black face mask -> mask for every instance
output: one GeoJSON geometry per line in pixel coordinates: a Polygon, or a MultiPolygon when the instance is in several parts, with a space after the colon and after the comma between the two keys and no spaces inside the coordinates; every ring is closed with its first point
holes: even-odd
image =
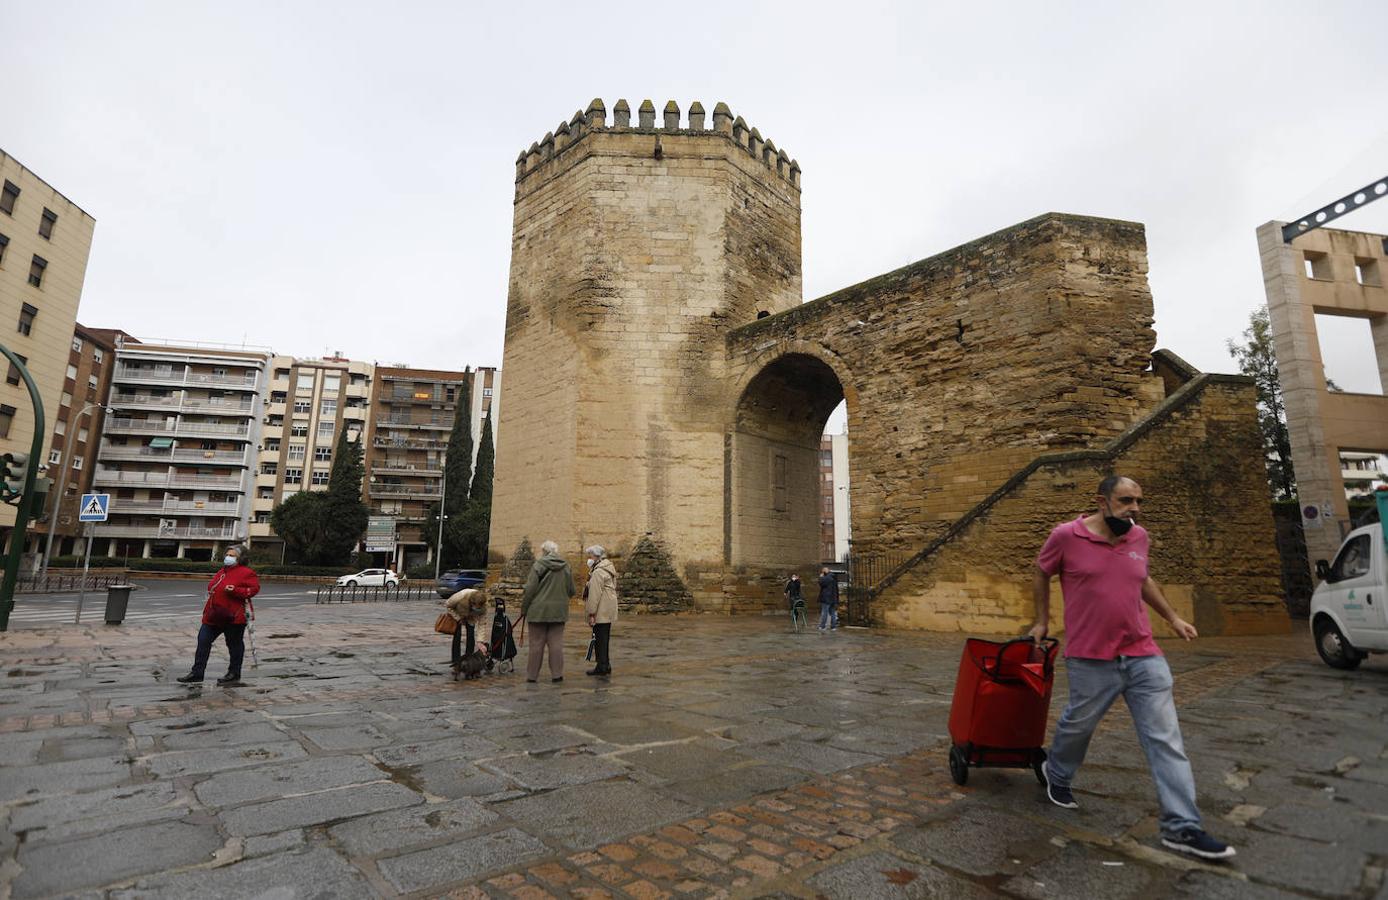
{"type": "Polygon", "coordinates": [[[1104,520],[1111,531],[1117,536],[1123,536],[1132,528],[1134,523],[1131,519],[1112,516],[1111,514],[1105,513],[1104,520]]]}

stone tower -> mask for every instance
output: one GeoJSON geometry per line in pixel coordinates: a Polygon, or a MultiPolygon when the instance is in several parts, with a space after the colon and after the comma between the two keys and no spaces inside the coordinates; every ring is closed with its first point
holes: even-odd
{"type": "Polygon", "coordinates": [[[692,103],[685,123],[675,102],[666,103],[658,126],[652,101],[642,102],[635,123],[627,101],[617,101],[610,120],[602,100],[595,100],[517,158],[512,251],[503,367],[507,380],[496,466],[491,546],[508,555],[527,535],[535,545],[552,538],[572,557],[594,542],[624,553],[646,534],[674,549],[683,565],[724,564],[727,408],[725,341],[731,329],[795,307],[802,301],[799,164],[719,102],[709,121],[701,104],[692,103]]]}

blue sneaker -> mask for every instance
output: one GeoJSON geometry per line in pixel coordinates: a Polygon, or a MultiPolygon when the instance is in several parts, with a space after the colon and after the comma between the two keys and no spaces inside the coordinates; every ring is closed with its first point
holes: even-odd
{"type": "Polygon", "coordinates": [[[1075,800],[1069,787],[1056,784],[1050,778],[1045,766],[1041,769],[1046,779],[1046,791],[1048,799],[1056,806],[1067,809],[1078,809],[1079,805],[1075,800]]]}
{"type": "Polygon", "coordinates": [[[1214,838],[1200,828],[1187,828],[1174,835],[1163,835],[1161,839],[1162,845],[1172,850],[1206,859],[1226,859],[1237,855],[1234,848],[1214,838]]]}

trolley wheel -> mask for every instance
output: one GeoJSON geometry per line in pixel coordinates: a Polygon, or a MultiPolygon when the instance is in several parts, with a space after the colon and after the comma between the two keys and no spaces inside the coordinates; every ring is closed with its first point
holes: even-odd
{"type": "Polygon", "coordinates": [[[962,749],[956,745],[952,745],[949,754],[949,766],[952,779],[959,785],[965,785],[968,779],[968,764],[962,749]]]}

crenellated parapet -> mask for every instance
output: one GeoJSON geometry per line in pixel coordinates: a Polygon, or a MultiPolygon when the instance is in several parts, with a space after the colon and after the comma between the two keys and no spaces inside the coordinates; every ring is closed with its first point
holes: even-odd
{"type": "Polygon", "coordinates": [[[636,124],[632,125],[632,108],[626,99],[619,99],[613,108],[610,122],[607,109],[601,98],[595,98],[584,110],[576,111],[572,117],[521,152],[516,161],[516,180],[518,184],[551,161],[564,157],[594,132],[683,136],[722,137],[772,174],[799,190],[801,174],[799,163],[771,141],[764,139],[756,127],[749,128],[741,116],[734,116],[725,102],[715,104],[710,119],[700,101],[692,102],[685,115],[674,100],[667,101],[660,113],[658,126],[656,105],[649,99],[643,100],[636,110],[636,124]]]}

